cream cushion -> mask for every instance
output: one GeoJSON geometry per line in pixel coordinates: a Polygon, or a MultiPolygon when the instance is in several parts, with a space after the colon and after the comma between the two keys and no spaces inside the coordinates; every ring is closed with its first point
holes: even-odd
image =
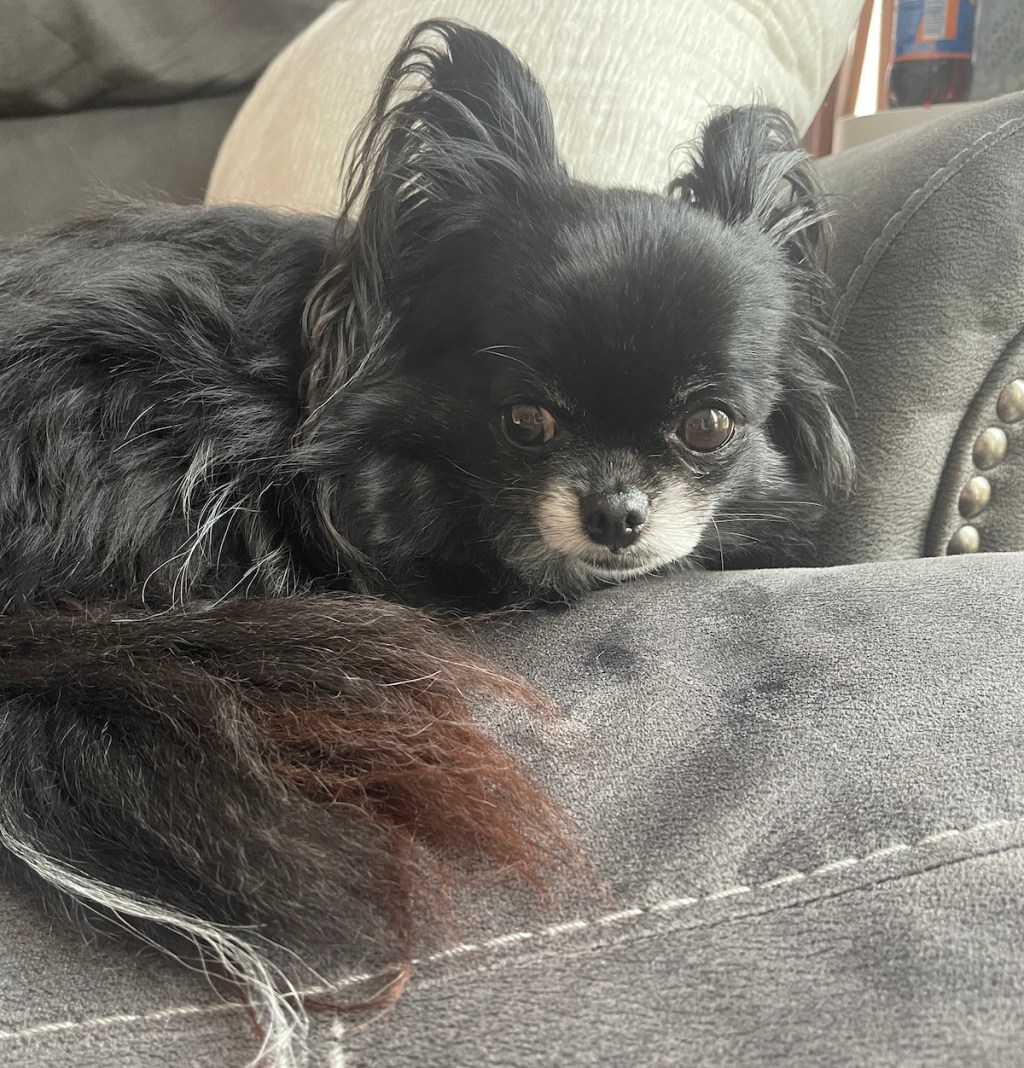
{"type": "Polygon", "coordinates": [[[409,29],[420,19],[435,16],[453,17],[491,32],[527,61],[550,95],[563,156],[576,176],[597,182],[661,189],[672,174],[672,148],[690,140],[711,106],[750,103],[757,95],[788,110],[801,128],[808,126],[839,66],[863,0],[443,0],[347,0],[332,7],[285,49],[257,83],[223,144],[207,193],[211,202],[239,201],[273,207],[332,212],[337,206],[339,166],[344,143],[369,104],[382,70],[409,29]]]}

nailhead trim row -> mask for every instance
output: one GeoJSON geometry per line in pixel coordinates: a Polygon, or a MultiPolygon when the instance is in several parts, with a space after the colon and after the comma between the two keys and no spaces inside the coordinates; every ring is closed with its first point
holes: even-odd
{"type": "MultiPolygon", "coordinates": [[[[1009,441],[1005,430],[998,426],[989,426],[978,435],[971,450],[974,466],[980,471],[991,471],[1004,461],[1008,451],[1009,441]]],[[[992,496],[991,482],[983,475],[975,474],[963,485],[958,503],[961,516],[965,519],[974,519],[990,505],[992,496]]],[[[1002,388],[996,403],[996,415],[1003,424],[1012,424],[1024,420],[1024,379],[1015,379],[1002,388]]],[[[981,535],[976,526],[966,522],[954,532],[947,545],[947,554],[952,555],[978,552],[981,548],[981,535]]]]}

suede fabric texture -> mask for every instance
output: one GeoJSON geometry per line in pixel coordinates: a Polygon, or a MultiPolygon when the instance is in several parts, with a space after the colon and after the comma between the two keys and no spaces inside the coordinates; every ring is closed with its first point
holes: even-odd
{"type": "Polygon", "coordinates": [[[855,494],[832,509],[818,559],[825,564],[944,554],[952,534],[965,522],[957,505],[962,486],[974,475],[986,476],[992,485],[991,505],[971,522],[979,532],[982,551],[1024,550],[1024,423],[1000,420],[996,400],[1006,384],[1024,377],[1024,352],[1020,336],[1024,320],[1024,189],[1020,164],[1024,150],[1024,94],[1013,94],[828,159],[823,168],[836,213],[836,248],[831,272],[837,286],[837,331],[854,400],[848,418],[860,470],[855,494]],[[990,426],[1005,433],[1009,442],[1005,460],[992,469],[977,466],[973,453],[974,440],[990,426]]]}
{"type": "Polygon", "coordinates": [[[1019,737],[1020,694],[1008,683],[1021,648],[1018,601],[1024,556],[991,556],[822,570],[704,574],[606,592],[560,618],[523,620],[510,644],[494,635],[491,648],[562,697],[567,716],[560,748],[521,726],[500,728],[580,822],[611,899],[598,909],[582,892],[575,907],[518,923],[482,923],[459,954],[428,961],[408,996],[380,1025],[335,1036],[346,1065],[652,1065],[1019,1064],[1024,1032],[1024,935],[1018,886],[1024,870],[1024,746],[1019,737]],[[993,644],[994,616],[1015,617],[993,644]]]}
{"type": "Polygon", "coordinates": [[[52,226],[98,209],[104,195],[115,194],[189,202],[201,200],[219,147],[251,83],[283,46],[328,6],[327,0],[36,0],[5,0],[0,10],[0,238],[52,226]]]}
{"type": "MultiPolygon", "coordinates": [[[[551,907],[505,886],[466,895],[452,939],[423,956],[412,987],[389,1015],[369,1023],[324,1015],[315,1018],[312,1065],[417,1066],[659,1064],[1018,1064],[1024,1036],[1024,927],[1019,889],[1024,872],[1024,744],[1020,730],[1019,651],[1024,641],[1024,554],[988,554],[836,568],[693,574],[605,590],[569,611],[525,614],[480,634],[488,653],[547,688],[562,705],[562,718],[546,725],[496,707],[485,720],[577,820],[596,883],[580,880],[551,907]]],[[[253,1049],[242,1010],[223,1005],[199,978],[110,942],[82,948],[73,934],[40,920],[30,901],[8,892],[1,907],[0,1063],[45,1068],[120,1068],[149,1063],[226,1068],[245,1064],[253,1049]]],[[[382,980],[359,978],[366,965],[341,953],[320,966],[341,997],[370,993],[382,980]]]]}
{"type": "Polygon", "coordinates": [[[189,203],[202,199],[212,161],[223,137],[244,97],[243,93],[147,106],[110,108],[0,120],[0,188],[6,192],[0,200],[0,238],[46,228],[104,209],[104,199],[116,195],[189,203]]]}

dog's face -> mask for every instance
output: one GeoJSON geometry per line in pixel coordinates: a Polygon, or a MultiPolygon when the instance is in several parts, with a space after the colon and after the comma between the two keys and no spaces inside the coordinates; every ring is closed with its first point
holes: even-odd
{"type": "MultiPolygon", "coordinates": [[[[403,197],[403,184],[370,185],[363,237],[379,265],[382,246],[391,258],[377,297],[387,312],[377,329],[378,361],[336,398],[335,449],[363,457],[334,496],[345,534],[376,562],[417,559],[496,560],[528,588],[570,594],[691,560],[707,563],[800,536],[822,494],[849,477],[849,448],[830,405],[812,304],[821,273],[812,258],[820,217],[802,200],[787,229],[782,185],[802,182],[785,173],[764,174],[780,163],[776,112],[730,112],[723,132],[706,134],[702,158],[671,196],[594,188],[568,179],[546,147],[545,111],[533,115],[534,133],[523,140],[526,103],[538,104],[532,81],[510,103],[506,77],[500,98],[483,102],[478,83],[459,101],[458,121],[422,154],[423,131],[403,112],[420,150],[411,153],[408,179],[434,195],[413,194],[405,215],[372,197],[403,197]],[[466,137],[464,99],[491,121],[498,108],[514,106],[520,121],[476,131],[485,143],[466,137]],[[740,146],[751,153],[745,176],[734,158],[740,146]],[[520,141],[501,142],[515,128],[520,141]]],[[[452,39],[444,71],[449,79],[461,76],[452,39]]],[[[439,103],[432,97],[429,123],[435,138],[439,103]]],[[[359,255],[359,231],[347,254],[359,255]]]]}
{"type": "Polygon", "coordinates": [[[781,254],[756,227],[735,229],[680,202],[630,191],[601,191],[576,186],[550,196],[520,217],[502,223],[495,212],[473,241],[463,236],[455,250],[434,249],[427,274],[442,281],[415,287],[399,335],[413,394],[432,398],[415,436],[431,435],[430,449],[478,504],[481,527],[500,559],[532,584],[563,590],[634,577],[709,549],[717,555],[722,524],[732,532],[745,514],[771,507],[754,499],[773,497],[791,473],[766,426],[782,389],[780,352],[792,343],[793,302],[781,254]]]}

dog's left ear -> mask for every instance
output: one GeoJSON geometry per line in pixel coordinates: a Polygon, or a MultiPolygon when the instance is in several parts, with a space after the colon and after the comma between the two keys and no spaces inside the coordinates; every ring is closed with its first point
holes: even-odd
{"type": "Polygon", "coordinates": [[[782,397],[771,423],[772,436],[803,472],[817,482],[825,496],[850,489],[854,476],[854,460],[851,445],[834,406],[839,383],[845,381],[829,331],[827,311],[830,284],[824,269],[831,235],[811,157],[800,147],[798,134],[789,117],[777,108],[756,105],[721,111],[704,126],[691,171],[675,179],[669,186],[669,195],[716,215],[729,225],[756,225],[785,254],[785,268],[797,305],[796,337],[791,351],[782,354],[782,397]]]}

